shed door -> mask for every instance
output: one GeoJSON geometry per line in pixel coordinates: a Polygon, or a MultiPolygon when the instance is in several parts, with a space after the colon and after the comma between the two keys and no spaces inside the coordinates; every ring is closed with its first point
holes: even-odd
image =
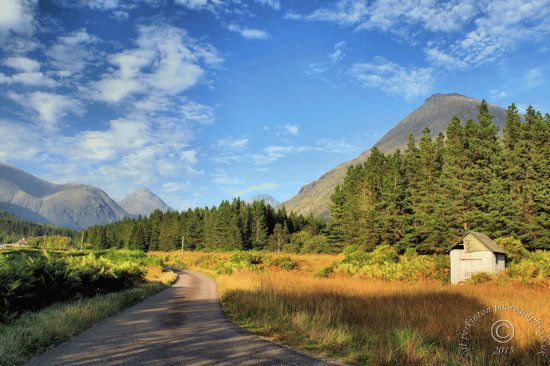
{"type": "Polygon", "coordinates": [[[469,258],[467,259],[461,259],[460,262],[460,276],[459,280],[462,281],[469,279],[473,274],[479,272],[480,270],[481,260],[483,259],[477,258],[469,258]]]}

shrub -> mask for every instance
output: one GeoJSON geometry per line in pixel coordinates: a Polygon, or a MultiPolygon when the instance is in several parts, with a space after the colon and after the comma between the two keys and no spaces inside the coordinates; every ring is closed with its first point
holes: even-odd
{"type": "Polygon", "coordinates": [[[324,278],[328,278],[331,274],[333,274],[335,270],[338,266],[338,262],[336,261],[329,266],[323,267],[317,271],[314,275],[316,277],[324,278]]]}
{"type": "Polygon", "coordinates": [[[373,252],[369,255],[369,263],[374,264],[395,263],[399,263],[399,255],[397,249],[387,244],[381,244],[375,248],[373,252]]]}
{"type": "MultiPolygon", "coordinates": [[[[35,310],[46,306],[52,303],[78,297],[88,296],[115,291],[135,286],[145,281],[146,266],[138,261],[120,259],[129,256],[137,256],[137,253],[111,253],[118,260],[111,260],[95,253],[69,253],[65,254],[42,251],[22,251],[0,256],[0,292],[1,296],[0,305],[0,322],[9,320],[16,314],[29,310],[35,310]]],[[[143,263],[149,261],[142,258],[143,263]]]]}
{"type": "Polygon", "coordinates": [[[492,278],[491,275],[485,272],[477,272],[479,273],[475,273],[466,281],[469,283],[476,284],[485,283],[491,281],[492,278]]]}
{"type": "Polygon", "coordinates": [[[507,258],[510,263],[516,263],[527,256],[529,252],[525,248],[520,240],[512,237],[505,237],[501,238],[496,238],[495,243],[507,252],[507,258]]]}
{"type": "Polygon", "coordinates": [[[291,270],[297,268],[297,263],[294,261],[288,256],[269,256],[265,259],[265,263],[268,267],[269,266],[277,267],[284,270],[291,270]]]}

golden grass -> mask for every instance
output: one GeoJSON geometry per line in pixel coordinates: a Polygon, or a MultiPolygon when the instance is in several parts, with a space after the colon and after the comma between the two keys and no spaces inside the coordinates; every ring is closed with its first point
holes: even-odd
{"type": "MultiPolygon", "coordinates": [[[[216,274],[201,265],[212,260],[212,255],[221,260],[228,259],[229,253],[171,253],[177,260],[193,269],[206,270],[215,276],[224,309],[233,320],[250,329],[295,347],[358,364],[383,365],[528,365],[543,364],[544,359],[537,358],[536,353],[543,343],[534,322],[511,311],[494,311],[494,306],[505,304],[524,309],[542,321],[541,327],[550,326],[550,293],[547,288],[530,288],[519,285],[504,286],[493,283],[454,286],[433,281],[409,282],[368,280],[350,277],[318,278],[312,276],[318,269],[330,265],[337,257],[327,255],[290,255],[298,264],[298,270],[286,271],[279,270],[262,272],[236,271],[231,276],[216,274]],[[491,336],[491,326],[499,319],[509,320],[515,326],[515,335],[511,343],[503,344],[496,343],[491,336]],[[471,325],[470,342],[464,342],[471,357],[461,357],[461,338],[466,322],[479,312],[490,307],[491,311],[471,325]],[[493,355],[496,346],[514,347],[512,355],[493,355]]],[[[499,349],[508,353],[511,349],[499,349]]]]}
{"type": "Polygon", "coordinates": [[[93,325],[95,323],[130,306],[139,302],[165,288],[161,283],[148,283],[137,287],[117,292],[69,302],[55,304],[37,312],[24,314],[8,325],[0,325],[0,366],[11,366],[24,364],[27,360],[51,347],[68,339],[93,325]]]}
{"type": "Polygon", "coordinates": [[[151,283],[157,282],[167,286],[173,283],[177,278],[177,274],[171,271],[166,271],[160,266],[149,266],[147,273],[145,278],[147,282],[151,283]]]}

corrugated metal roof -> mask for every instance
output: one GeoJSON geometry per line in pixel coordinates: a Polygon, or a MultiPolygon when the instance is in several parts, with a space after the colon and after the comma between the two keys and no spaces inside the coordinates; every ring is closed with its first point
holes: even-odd
{"type": "Polygon", "coordinates": [[[471,234],[477,239],[491,251],[495,253],[507,254],[504,250],[497,245],[491,238],[486,235],[482,233],[471,231],[470,231],[465,235],[456,243],[451,247],[451,250],[455,248],[457,245],[462,243],[464,239],[467,235],[471,234]]]}

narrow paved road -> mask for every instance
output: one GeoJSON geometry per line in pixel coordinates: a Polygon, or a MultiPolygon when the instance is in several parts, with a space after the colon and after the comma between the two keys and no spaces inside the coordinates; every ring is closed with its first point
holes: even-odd
{"type": "Polygon", "coordinates": [[[240,328],[226,318],[221,309],[214,281],[204,274],[183,270],[176,283],[171,287],[122,312],[99,323],[68,341],[30,360],[29,365],[187,365],[325,365],[329,362],[312,358],[271,342],[267,341],[240,328]]]}

